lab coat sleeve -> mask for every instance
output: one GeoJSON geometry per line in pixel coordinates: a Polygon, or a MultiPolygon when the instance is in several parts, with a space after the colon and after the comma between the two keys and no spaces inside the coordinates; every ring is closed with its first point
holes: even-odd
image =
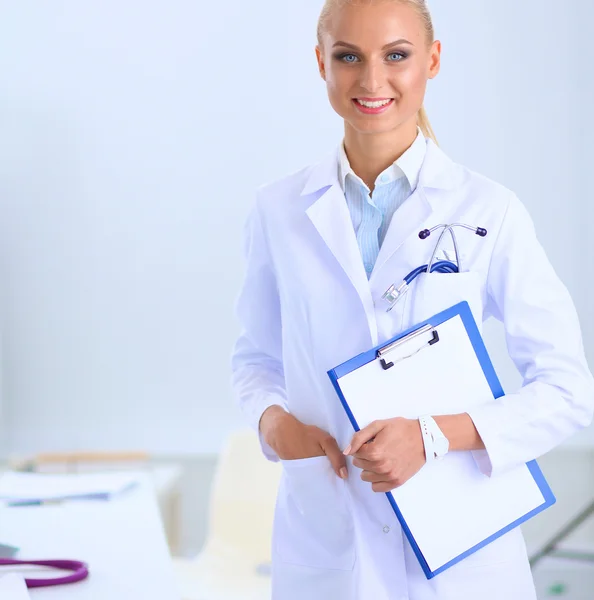
{"type": "Polygon", "coordinates": [[[507,394],[497,401],[472,409],[469,413],[485,445],[485,450],[473,451],[474,457],[483,474],[490,476],[539,457],[591,422],[594,408],[594,383],[585,358],[579,322],[573,302],[566,288],[556,274],[536,236],[531,218],[521,202],[512,195],[496,241],[488,273],[486,315],[491,315],[503,322],[509,354],[523,378],[523,385],[517,393],[507,394]]]}
{"type": "Polygon", "coordinates": [[[259,430],[259,422],[264,411],[271,406],[278,405],[287,410],[285,383],[282,358],[281,316],[279,299],[276,281],[262,222],[256,202],[247,220],[244,233],[244,251],[246,266],[245,276],[236,309],[242,330],[234,348],[231,361],[233,389],[241,410],[250,425],[258,434],[262,451],[267,459],[273,462],[278,462],[279,458],[275,451],[265,442],[259,430]]]}

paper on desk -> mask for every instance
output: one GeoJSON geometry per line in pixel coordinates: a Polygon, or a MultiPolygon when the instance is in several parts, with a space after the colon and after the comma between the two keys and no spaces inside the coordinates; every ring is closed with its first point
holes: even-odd
{"type": "Polygon", "coordinates": [[[47,474],[12,472],[8,472],[0,476],[0,499],[13,502],[24,502],[47,501],[70,499],[107,499],[135,485],[138,481],[138,474],[127,472],[74,474],[47,474]]]}
{"type": "Polygon", "coordinates": [[[30,596],[24,579],[22,576],[15,574],[9,574],[4,576],[0,576],[0,598],[3,600],[30,600],[30,596]]]}

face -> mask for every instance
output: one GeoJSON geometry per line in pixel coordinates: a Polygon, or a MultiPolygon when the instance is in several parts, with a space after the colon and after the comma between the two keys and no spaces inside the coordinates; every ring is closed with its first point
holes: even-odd
{"type": "Polygon", "coordinates": [[[348,4],[335,10],[330,20],[321,45],[315,48],[321,77],[326,81],[329,99],[333,108],[345,121],[345,125],[361,133],[375,134],[389,132],[411,123],[416,129],[416,116],[423,103],[427,82],[439,72],[441,46],[439,40],[429,44],[422,19],[413,7],[406,3],[387,1],[368,4],[348,4]]]}

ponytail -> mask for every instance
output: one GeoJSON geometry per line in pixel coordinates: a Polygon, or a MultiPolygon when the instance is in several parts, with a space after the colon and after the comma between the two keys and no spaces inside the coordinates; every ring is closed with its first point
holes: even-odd
{"type": "Polygon", "coordinates": [[[418,126],[421,130],[425,137],[431,139],[438,145],[436,137],[431,125],[424,106],[422,106],[419,111],[417,115],[417,122],[418,126]]]}

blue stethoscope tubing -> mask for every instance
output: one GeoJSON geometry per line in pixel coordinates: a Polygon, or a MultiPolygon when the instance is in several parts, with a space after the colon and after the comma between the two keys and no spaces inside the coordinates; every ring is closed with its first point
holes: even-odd
{"type": "Polygon", "coordinates": [[[437,241],[429,262],[414,269],[409,273],[397,287],[394,283],[384,294],[382,298],[388,302],[390,306],[387,310],[388,313],[408,290],[413,281],[422,273],[459,273],[461,268],[461,264],[456,237],[453,231],[453,227],[461,227],[472,231],[481,238],[487,236],[487,229],[479,227],[474,227],[461,223],[454,223],[446,225],[438,225],[430,229],[425,229],[419,232],[418,237],[423,240],[430,236],[432,232],[438,229],[443,229],[437,241]],[[446,260],[434,261],[444,236],[448,231],[452,239],[456,262],[446,260]]]}
{"type": "Polygon", "coordinates": [[[405,277],[403,281],[410,285],[418,275],[424,272],[455,273],[459,272],[457,265],[451,261],[441,260],[432,264],[430,269],[428,264],[422,265],[413,270],[405,277]]]}

